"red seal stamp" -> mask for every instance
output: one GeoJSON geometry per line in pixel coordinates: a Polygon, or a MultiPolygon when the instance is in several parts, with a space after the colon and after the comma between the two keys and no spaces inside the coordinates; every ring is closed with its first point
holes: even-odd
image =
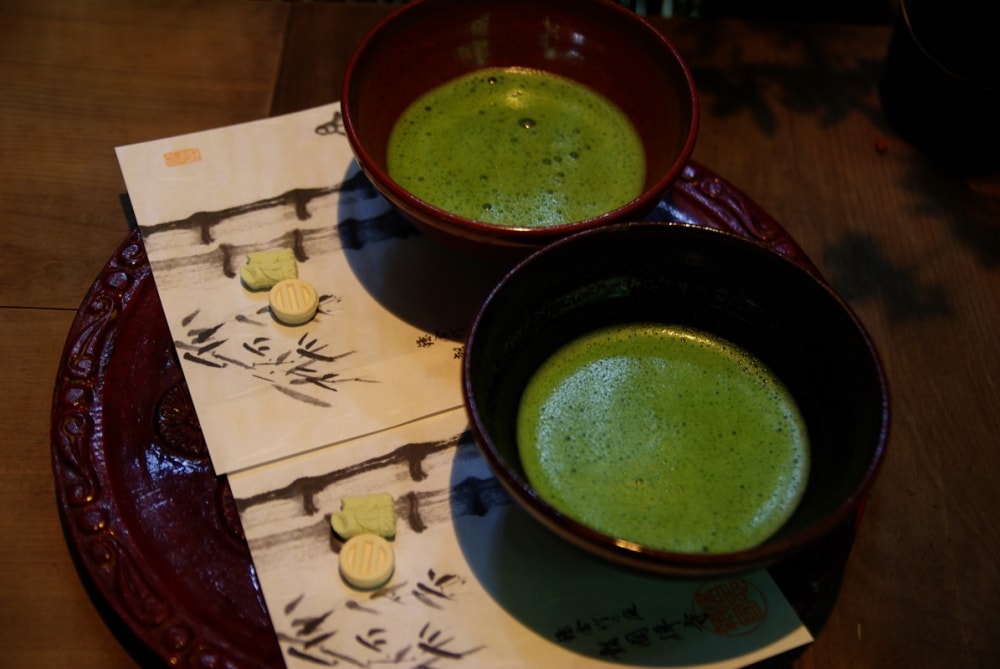
{"type": "Polygon", "coordinates": [[[747,579],[734,579],[727,581],[706,583],[699,586],[692,599],[692,608],[694,615],[703,621],[703,629],[724,637],[738,637],[753,633],[766,621],[768,612],[767,601],[763,592],[747,579]]]}

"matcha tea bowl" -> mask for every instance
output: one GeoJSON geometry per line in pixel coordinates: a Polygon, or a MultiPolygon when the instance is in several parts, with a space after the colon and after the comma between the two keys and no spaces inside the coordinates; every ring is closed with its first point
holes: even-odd
{"type": "Polygon", "coordinates": [[[523,508],[551,530],[585,550],[626,566],[669,575],[715,575],[762,567],[789,558],[838,530],[858,511],[875,476],[886,447],[889,425],[889,400],[882,366],[867,333],[847,305],[818,277],[791,260],[752,241],[709,228],[667,223],[621,223],[578,233],[548,245],[517,264],[490,293],[470,328],[463,365],[463,395],[476,443],[497,478],[523,508]]]}
{"type": "Polygon", "coordinates": [[[698,125],[698,101],[690,71],[674,47],[640,16],[610,0],[413,0],[386,17],[366,35],[350,57],[341,92],[341,109],[345,132],[360,168],[396,210],[420,229],[463,249],[494,256],[519,257],[567,234],[613,222],[638,219],[655,206],[674,183],[694,149],[698,125]]]}

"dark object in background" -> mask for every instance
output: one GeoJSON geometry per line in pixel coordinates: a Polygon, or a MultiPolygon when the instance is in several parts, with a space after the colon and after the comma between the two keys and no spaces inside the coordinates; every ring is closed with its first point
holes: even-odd
{"type": "Polygon", "coordinates": [[[673,0],[673,16],[695,16],[708,19],[729,18],[752,20],[870,24],[888,24],[892,22],[894,2],[889,0],[679,0],[673,0]]]}
{"type": "Polygon", "coordinates": [[[1000,171],[1000,52],[998,47],[989,4],[976,0],[956,0],[945,5],[924,0],[902,0],[879,83],[880,100],[886,117],[903,138],[950,169],[966,174],[981,175],[1000,171]]]}

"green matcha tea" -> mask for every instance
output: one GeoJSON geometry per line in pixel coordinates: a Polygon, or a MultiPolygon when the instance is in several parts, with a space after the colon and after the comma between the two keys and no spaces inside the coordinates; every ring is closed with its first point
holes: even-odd
{"type": "Polygon", "coordinates": [[[519,454],[529,482],[545,500],[571,517],[604,533],[645,546],[680,552],[727,552],[755,547],[777,531],[793,512],[804,491],[809,471],[809,447],[806,426],[789,391],[756,357],[729,342],[694,329],[651,324],[631,324],[594,331],[566,344],[543,363],[527,384],[519,407],[517,430],[519,454]]]}
{"type": "Polygon", "coordinates": [[[630,202],[641,194],[645,179],[645,156],[640,136],[624,113],[600,94],[567,78],[535,70],[508,68],[480,70],[448,82],[422,96],[403,112],[389,138],[386,166],[391,177],[415,196],[443,210],[470,219],[500,225],[522,227],[550,226],[597,216],[630,202]]]}

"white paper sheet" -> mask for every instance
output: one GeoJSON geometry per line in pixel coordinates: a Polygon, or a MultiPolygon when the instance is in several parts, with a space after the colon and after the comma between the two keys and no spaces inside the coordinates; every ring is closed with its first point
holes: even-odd
{"type": "Polygon", "coordinates": [[[556,538],[522,512],[499,486],[468,437],[459,384],[463,337],[476,308],[505,268],[447,250],[402,222],[359,174],[340,126],[337,104],[272,119],[119,148],[118,155],[176,349],[217,473],[227,473],[286,664],[293,669],[321,666],[588,667],[622,666],[740,667],[811,641],[809,634],[765,571],[717,582],[673,580],[621,570],[556,538]],[[385,589],[368,594],[350,589],[337,573],[337,549],[328,519],[344,496],[381,491],[393,493],[398,519],[395,574],[385,589]],[[309,324],[295,328],[278,325],[267,312],[266,296],[246,290],[236,276],[248,252],[277,247],[295,248],[300,275],[315,285],[322,297],[319,315],[309,324]]]}
{"type": "Polygon", "coordinates": [[[462,341],[475,309],[499,274],[499,267],[451,252],[419,235],[395,215],[359,173],[345,137],[337,132],[338,106],[332,105],[288,116],[119,148],[117,153],[166,317],[216,471],[221,475],[390,427],[461,405],[459,378],[462,341]],[[311,323],[296,327],[281,326],[268,313],[267,293],[245,289],[237,273],[250,251],[293,247],[300,276],[314,285],[321,296],[319,313],[311,323]]]}

